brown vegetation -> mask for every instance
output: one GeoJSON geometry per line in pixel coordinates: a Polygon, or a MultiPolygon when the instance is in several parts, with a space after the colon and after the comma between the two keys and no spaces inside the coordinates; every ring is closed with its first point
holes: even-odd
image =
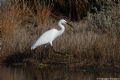
{"type": "MultiPolygon", "coordinates": [[[[35,3],[37,4],[36,9],[36,13],[33,13],[33,11],[31,11],[31,9],[24,5],[24,7],[19,7],[21,6],[20,4],[19,6],[17,2],[16,3],[8,5],[7,6],[1,14],[2,22],[1,27],[2,25],[2,49],[0,54],[1,56],[2,57],[6,59],[8,56],[16,54],[27,54],[32,53],[33,56],[29,58],[35,59],[39,61],[41,61],[41,55],[43,59],[44,58],[43,62],[52,63],[52,62],[69,64],[74,63],[75,65],[84,66],[105,67],[120,67],[120,59],[119,61],[120,55],[120,46],[119,48],[120,40],[119,36],[120,34],[120,17],[119,19],[120,13],[120,7],[119,5],[115,5],[110,7],[110,10],[106,9],[103,9],[103,11],[97,12],[94,14],[88,13],[88,16],[84,18],[86,19],[79,21],[81,22],[70,22],[74,25],[75,29],[71,31],[66,26],[66,30],[65,34],[58,39],[53,43],[55,50],[60,52],[60,53],[64,55],[61,55],[53,52],[50,48],[44,49],[44,47],[40,47],[34,52],[29,49],[34,42],[42,33],[50,28],[55,27],[57,24],[56,20],[55,20],[50,16],[51,14],[52,8],[48,5],[42,5],[39,3],[35,3]]],[[[64,1],[65,0],[62,0],[63,2],[58,2],[59,4],[64,5],[64,1]]],[[[79,9],[75,12],[79,14],[80,9],[79,9]]],[[[77,8],[74,9],[77,9],[79,5],[74,4],[77,8]]]]}

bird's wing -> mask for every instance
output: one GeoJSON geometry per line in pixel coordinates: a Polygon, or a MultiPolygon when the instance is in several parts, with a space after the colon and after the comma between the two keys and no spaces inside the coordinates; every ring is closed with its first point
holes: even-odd
{"type": "Polygon", "coordinates": [[[49,30],[42,34],[35,43],[36,44],[32,44],[34,45],[30,48],[33,49],[41,45],[46,44],[52,41],[56,38],[56,33],[57,35],[58,30],[54,29],[50,29],[52,30],[49,30]]]}

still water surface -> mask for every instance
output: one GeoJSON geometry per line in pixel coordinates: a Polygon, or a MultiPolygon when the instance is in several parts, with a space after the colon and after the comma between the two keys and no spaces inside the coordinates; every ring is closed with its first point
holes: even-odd
{"type": "Polygon", "coordinates": [[[25,67],[10,67],[0,66],[0,80],[97,80],[97,78],[118,78],[120,77],[120,73],[100,72],[93,72],[77,71],[67,70],[63,68],[52,68],[40,69],[25,67]]]}

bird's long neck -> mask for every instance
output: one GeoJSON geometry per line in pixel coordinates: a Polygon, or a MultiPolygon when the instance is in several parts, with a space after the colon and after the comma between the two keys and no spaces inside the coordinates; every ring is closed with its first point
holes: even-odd
{"type": "Polygon", "coordinates": [[[65,30],[65,28],[63,24],[59,22],[58,25],[61,29],[60,28],[59,32],[61,35],[65,30]]]}

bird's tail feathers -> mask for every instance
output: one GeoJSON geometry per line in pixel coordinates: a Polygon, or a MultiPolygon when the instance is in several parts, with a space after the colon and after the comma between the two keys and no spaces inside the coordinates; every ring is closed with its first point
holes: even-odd
{"type": "Polygon", "coordinates": [[[33,50],[39,46],[44,44],[40,43],[36,42],[36,43],[32,45],[31,50],[33,50]]]}
{"type": "Polygon", "coordinates": [[[36,45],[32,45],[31,50],[34,50],[36,47],[36,45]]]}

